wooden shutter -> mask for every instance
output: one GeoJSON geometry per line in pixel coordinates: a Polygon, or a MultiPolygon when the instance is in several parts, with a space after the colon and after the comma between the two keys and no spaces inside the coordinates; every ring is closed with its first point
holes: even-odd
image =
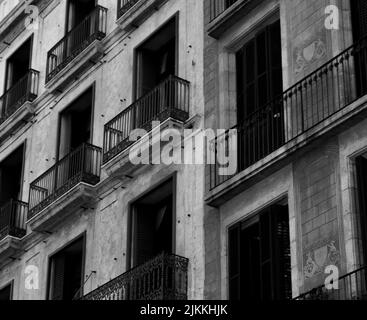
{"type": "Polygon", "coordinates": [[[291,276],[290,234],[289,229],[289,216],[287,207],[283,206],[273,206],[271,212],[273,223],[272,237],[274,245],[273,248],[273,253],[275,254],[273,268],[274,277],[273,282],[274,287],[273,290],[275,299],[289,299],[292,297],[291,276]]]}
{"type": "Polygon", "coordinates": [[[64,287],[65,269],[65,257],[63,254],[59,254],[52,259],[51,274],[51,292],[50,296],[51,300],[62,300],[63,298],[64,287]]]}
{"type": "Polygon", "coordinates": [[[155,257],[154,246],[154,230],[155,226],[154,215],[154,210],[152,210],[152,206],[137,205],[136,210],[136,228],[135,226],[136,234],[136,248],[134,266],[140,265],[150,260],[155,257]]]}
{"type": "Polygon", "coordinates": [[[241,269],[240,264],[240,259],[241,255],[240,246],[241,224],[238,224],[230,229],[229,230],[228,247],[229,253],[228,251],[229,263],[229,300],[240,300],[240,292],[241,290],[240,281],[241,283],[240,274],[241,269]]]}
{"type": "Polygon", "coordinates": [[[255,111],[262,107],[283,91],[281,48],[280,20],[270,25],[258,32],[254,38],[246,43],[243,48],[238,51],[236,55],[237,73],[238,113],[239,123],[245,119],[255,111]]]}

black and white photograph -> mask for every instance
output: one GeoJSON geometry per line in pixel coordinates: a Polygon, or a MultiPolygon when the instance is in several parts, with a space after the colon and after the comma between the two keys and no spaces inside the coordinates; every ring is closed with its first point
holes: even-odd
{"type": "Polygon", "coordinates": [[[55,301],[93,308],[101,303],[132,312],[126,319],[246,319],[235,312],[251,305],[264,306],[272,302],[296,308],[308,300],[326,307],[333,301],[360,303],[367,298],[367,0],[0,0],[0,308],[29,300],[41,307],[55,301]]]}

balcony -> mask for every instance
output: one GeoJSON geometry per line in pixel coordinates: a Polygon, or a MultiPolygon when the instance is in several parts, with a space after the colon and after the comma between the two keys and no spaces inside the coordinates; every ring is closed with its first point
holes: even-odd
{"type": "Polygon", "coordinates": [[[89,144],[83,144],[77,149],[73,151],[60,160],[40,177],[30,184],[30,188],[28,222],[33,230],[39,230],[51,227],[52,223],[56,223],[60,220],[64,219],[66,214],[71,213],[72,210],[81,206],[86,206],[95,199],[93,187],[100,181],[100,172],[102,153],[101,149],[89,144]]]}
{"type": "Polygon", "coordinates": [[[149,132],[152,130],[152,121],[158,121],[163,122],[172,118],[180,122],[185,122],[189,117],[190,83],[175,76],[171,76],[164,81],[147,94],[135,102],[116,117],[105,125],[104,136],[104,153],[103,160],[105,164],[135,143],[129,139],[132,131],[136,129],[143,129],[149,132]]]}
{"type": "Polygon", "coordinates": [[[28,209],[28,204],[20,201],[11,200],[6,203],[0,208],[0,261],[5,260],[10,257],[16,253],[20,250],[20,239],[26,235],[26,220],[28,209]]]}
{"type": "Polygon", "coordinates": [[[168,254],[161,254],[152,260],[127,272],[95,290],[83,297],[83,300],[173,300],[187,300],[187,287],[188,259],[174,255],[168,254]]]}
{"type": "MultiPolygon", "coordinates": [[[[362,112],[366,108],[367,78],[367,37],[347,49],[300,81],[273,100],[269,102],[251,115],[243,122],[234,127],[237,132],[237,151],[238,167],[235,175],[219,175],[220,162],[210,167],[210,193],[207,201],[216,206],[221,203],[218,198],[235,189],[244,181],[253,177],[253,173],[259,172],[281,160],[285,162],[292,158],[287,156],[311,141],[325,134],[335,134],[342,129],[341,123],[351,125],[359,121],[356,115],[362,112]]],[[[215,154],[217,159],[220,150],[228,150],[230,146],[229,132],[212,142],[215,154]]]]}
{"type": "Polygon", "coordinates": [[[31,103],[38,97],[39,77],[39,72],[32,69],[13,86],[0,97],[0,135],[4,140],[3,136],[12,132],[18,127],[22,121],[26,121],[33,115],[34,111],[31,103]]]}
{"type": "Polygon", "coordinates": [[[140,24],[148,18],[153,12],[158,10],[167,0],[118,0],[117,9],[117,22],[123,30],[127,32],[137,28],[140,24]]]}
{"type": "Polygon", "coordinates": [[[209,7],[209,15],[208,34],[212,37],[218,39],[230,26],[234,24],[241,19],[253,8],[258,5],[262,1],[244,0],[210,0],[209,7]]]}
{"type": "Polygon", "coordinates": [[[76,77],[91,65],[91,61],[94,62],[103,54],[103,49],[100,41],[106,36],[107,24],[107,9],[101,6],[96,6],[93,12],[89,15],[77,26],[66,34],[64,38],[59,41],[47,54],[46,87],[52,91],[57,90],[61,90],[71,79],[76,77]]]}
{"type": "Polygon", "coordinates": [[[9,236],[17,238],[21,238],[25,236],[26,232],[26,221],[28,210],[28,204],[20,201],[11,200],[0,208],[0,241],[9,236]]]}
{"type": "Polygon", "coordinates": [[[338,289],[328,290],[325,285],[321,286],[301,295],[293,300],[296,300],[358,300],[367,300],[367,267],[363,267],[340,278],[338,282],[338,289]]]}

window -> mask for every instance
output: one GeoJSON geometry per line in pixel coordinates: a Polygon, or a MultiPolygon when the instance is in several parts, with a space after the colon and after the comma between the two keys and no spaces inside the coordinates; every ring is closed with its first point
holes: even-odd
{"type": "Polygon", "coordinates": [[[136,52],[137,54],[137,66],[136,99],[148,93],[159,84],[171,75],[176,75],[176,66],[177,62],[176,55],[176,20],[175,18],[170,21],[139,47],[136,52]]]}
{"type": "Polygon", "coordinates": [[[275,102],[274,98],[282,93],[283,89],[282,72],[280,21],[278,20],[257,32],[254,37],[245,44],[236,54],[237,86],[237,116],[238,124],[242,126],[239,135],[239,155],[241,158],[239,162],[241,171],[263,158],[281,146],[284,140],[284,130],[282,106],[280,102],[275,102]]]}
{"type": "Polygon", "coordinates": [[[366,266],[367,262],[367,156],[361,156],[356,159],[357,174],[358,196],[359,200],[359,204],[358,225],[357,230],[359,230],[358,235],[361,240],[361,246],[360,250],[363,257],[363,262],[366,266]]]}
{"type": "Polygon", "coordinates": [[[356,42],[367,34],[367,2],[364,0],[352,0],[350,1],[351,5],[352,23],[354,41],[356,42]]]}
{"type": "Polygon", "coordinates": [[[132,267],[140,265],[154,258],[163,252],[169,254],[174,253],[174,241],[175,237],[173,223],[174,225],[174,208],[173,179],[165,183],[147,195],[136,201],[132,207],[132,267]]]}
{"type": "Polygon", "coordinates": [[[79,298],[83,294],[84,260],[84,237],[82,237],[51,257],[50,262],[50,266],[48,298],[51,300],[71,300],[79,298]]]}
{"type": "Polygon", "coordinates": [[[79,147],[84,143],[91,143],[92,117],[93,93],[93,88],[90,88],[72,103],[66,110],[62,112],[60,116],[59,139],[59,159],[63,158],[63,157],[79,147]]]}
{"type": "MultiPolygon", "coordinates": [[[[353,37],[355,43],[359,41],[367,35],[367,1],[363,0],[351,0],[351,13],[352,19],[353,37]]],[[[367,81],[366,83],[367,75],[367,71],[366,67],[367,63],[367,58],[362,54],[356,54],[354,58],[356,67],[355,69],[356,75],[356,80],[357,96],[359,97],[367,93],[367,81]]],[[[363,43],[363,48],[365,45],[363,43]]]]}
{"type": "Polygon", "coordinates": [[[265,210],[253,218],[237,224],[229,230],[229,296],[231,300],[278,300],[292,298],[291,285],[290,250],[288,206],[279,204],[271,207],[265,210]]]}
{"type": "Polygon", "coordinates": [[[0,289],[0,301],[8,301],[12,300],[12,284],[10,284],[4,287],[5,288],[0,289]]]}
{"type": "Polygon", "coordinates": [[[0,165],[0,207],[4,205],[11,200],[21,200],[22,196],[22,182],[24,151],[24,144],[6,158],[0,165]]]}

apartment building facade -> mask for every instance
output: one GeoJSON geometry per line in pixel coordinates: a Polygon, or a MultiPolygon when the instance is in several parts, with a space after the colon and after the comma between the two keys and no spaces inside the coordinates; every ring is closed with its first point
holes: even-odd
{"type": "Polygon", "coordinates": [[[116,299],[126,300],[145,299],[204,299],[204,166],[171,164],[133,165],[129,159],[130,151],[137,143],[129,139],[135,129],[145,129],[138,138],[152,139],[148,151],[158,145],[163,148],[169,142],[153,141],[153,132],[168,129],[200,129],[203,125],[204,104],[203,85],[203,2],[194,0],[66,0],[19,1],[0,22],[0,93],[0,174],[1,178],[0,195],[0,299],[29,300],[85,299],[89,300],[116,299]]]}
{"type": "MultiPolygon", "coordinates": [[[[366,299],[366,216],[365,161],[367,148],[366,91],[366,1],[351,0],[319,1],[283,0],[245,1],[205,0],[204,92],[205,96],[205,127],[237,130],[238,169],[235,175],[219,175],[220,163],[208,167],[206,172],[205,253],[205,297],[209,299],[347,299],[366,299]]],[[[223,143],[225,151],[232,148],[228,132],[222,140],[213,140],[213,147],[218,154],[223,143]]]]}

